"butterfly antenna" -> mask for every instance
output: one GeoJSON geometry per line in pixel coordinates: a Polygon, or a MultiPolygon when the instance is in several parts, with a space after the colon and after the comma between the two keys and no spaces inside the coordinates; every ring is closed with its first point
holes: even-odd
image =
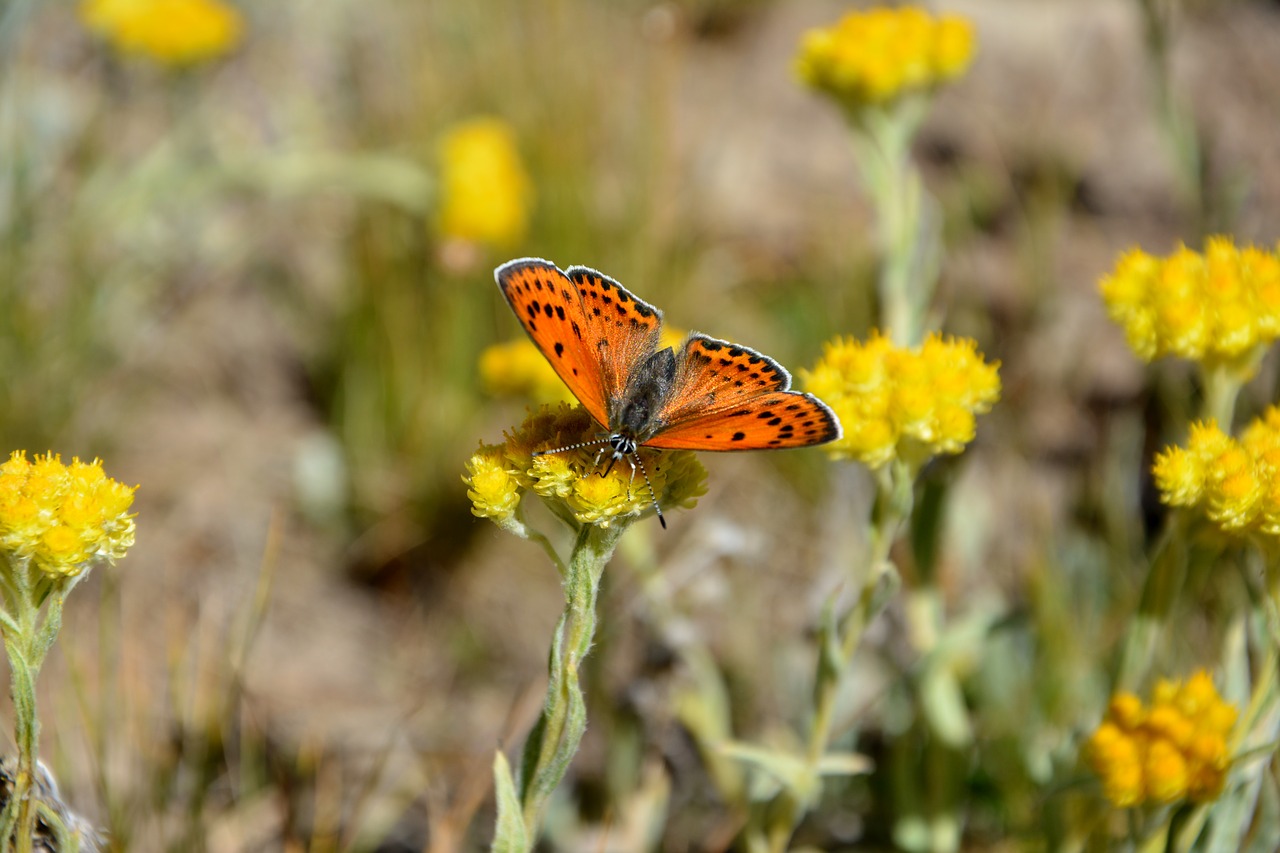
{"type": "Polygon", "coordinates": [[[598,446],[608,444],[608,439],[599,440],[579,443],[552,449],[533,451],[532,456],[552,455],[579,449],[598,446]]]}
{"type": "Polygon", "coordinates": [[[653,505],[657,516],[663,529],[667,527],[661,508],[654,489],[641,460],[638,453],[632,455],[635,464],[639,469],[644,479],[650,493],[653,505]]]}

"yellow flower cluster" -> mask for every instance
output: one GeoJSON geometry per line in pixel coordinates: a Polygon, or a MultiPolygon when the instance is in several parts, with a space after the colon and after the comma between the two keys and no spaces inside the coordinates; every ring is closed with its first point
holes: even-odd
{"type": "MultiPolygon", "coordinates": [[[[533,452],[600,440],[599,427],[584,409],[561,404],[555,407],[543,407],[531,414],[501,445],[482,445],[467,463],[464,478],[475,516],[489,518],[505,528],[512,519],[524,493],[533,491],[559,516],[578,524],[591,524],[608,527],[616,520],[635,518],[652,511],[652,497],[639,472],[633,473],[629,460],[618,461],[606,477],[604,457],[597,462],[598,447],[534,457],[533,452]]],[[[639,452],[643,468],[664,511],[676,507],[691,508],[705,491],[705,470],[690,451],[659,451],[642,448],[639,452]]]]}
{"type": "Polygon", "coordinates": [[[158,62],[173,65],[188,65],[216,58],[231,51],[242,39],[243,19],[236,9],[216,0],[83,0],[80,7],[80,17],[87,27],[105,38],[123,53],[145,56],[158,62]]]}
{"type": "Polygon", "coordinates": [[[966,72],[975,51],[973,26],[962,17],[946,15],[935,18],[919,7],[880,8],[850,13],[830,27],[812,30],[804,36],[795,66],[800,79],[812,88],[829,93],[848,106],[882,105],[908,93],[927,91],[966,72]]]}
{"type": "Polygon", "coordinates": [[[845,431],[842,438],[824,447],[837,458],[855,458],[875,469],[896,458],[915,464],[940,453],[958,454],[975,436],[975,416],[988,411],[1000,395],[999,364],[987,364],[971,339],[949,339],[933,332],[918,349],[897,349],[889,339],[875,332],[864,344],[852,339],[838,339],[826,345],[823,357],[812,371],[802,371],[804,388],[832,406],[845,431]]]}
{"type": "Polygon", "coordinates": [[[1136,248],[1121,256],[1114,271],[1101,280],[1099,287],[1111,318],[1121,325],[1131,348],[1147,362],[1168,354],[1196,361],[1249,362],[1255,349],[1280,337],[1280,254],[1251,247],[1237,248],[1229,237],[1208,238],[1203,254],[1183,246],[1167,258],[1155,258],[1136,248]]]}
{"type": "Polygon", "coordinates": [[[519,154],[514,133],[506,123],[494,118],[476,118],[458,124],[446,131],[439,143],[440,193],[437,221],[441,233],[448,237],[500,247],[510,246],[522,239],[526,231],[532,202],[532,186],[519,154]]]}
{"type": "Polygon", "coordinates": [[[1171,506],[1189,508],[1200,507],[1213,522],[1226,532],[1246,532],[1256,530],[1272,536],[1280,536],[1280,407],[1273,406],[1246,428],[1238,440],[1226,434],[1212,421],[1192,424],[1186,447],[1170,447],[1158,454],[1153,467],[1154,478],[1164,503],[1171,506]]]}
{"type": "Polygon", "coordinates": [[[38,455],[30,462],[24,452],[15,452],[0,467],[0,550],[22,561],[28,561],[44,573],[57,577],[75,577],[97,561],[116,562],[134,544],[135,528],[133,516],[128,513],[135,490],[107,477],[98,461],[87,463],[76,460],[65,466],[57,455],[38,455]]]}
{"type": "Polygon", "coordinates": [[[1185,682],[1159,681],[1148,708],[1136,695],[1120,692],[1112,698],[1106,717],[1087,742],[1086,759],[1102,779],[1105,795],[1118,807],[1127,808],[1147,802],[1170,803],[1186,798],[1200,802],[1215,799],[1221,792],[1230,761],[1227,752],[1227,740],[1238,716],[1236,709],[1221,698],[1207,673],[1199,671],[1185,682]]]}

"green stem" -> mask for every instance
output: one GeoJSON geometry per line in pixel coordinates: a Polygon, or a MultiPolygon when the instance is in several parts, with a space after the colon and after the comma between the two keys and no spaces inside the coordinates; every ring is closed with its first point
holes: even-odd
{"type": "Polygon", "coordinates": [[[876,515],[872,525],[868,570],[863,580],[858,600],[837,625],[833,636],[835,655],[824,662],[819,671],[815,687],[815,716],[808,743],[808,757],[814,765],[825,752],[830,739],[833,711],[842,676],[851,664],[866,627],[886,602],[882,593],[884,578],[895,569],[889,558],[890,551],[911,511],[912,499],[912,475],[904,466],[896,462],[878,472],[879,490],[876,515]]]}
{"type": "Polygon", "coordinates": [[[525,745],[517,786],[525,833],[518,841],[503,831],[504,817],[500,810],[497,833],[493,846],[495,850],[529,850],[535,842],[548,801],[563,778],[580,743],[586,726],[585,703],[579,681],[581,665],[590,649],[596,626],[596,604],[601,576],[626,525],[616,525],[606,528],[586,524],[579,532],[565,574],[566,608],[554,634],[549,660],[549,681],[544,708],[525,745]]]}
{"type": "Polygon", "coordinates": [[[1193,116],[1174,90],[1171,69],[1172,18],[1174,10],[1168,0],[1140,0],[1143,20],[1146,58],[1155,92],[1155,105],[1160,126],[1175,160],[1176,175],[1185,201],[1195,218],[1195,229],[1202,238],[1211,232],[1213,218],[1206,181],[1201,142],[1193,116]]]}
{"type": "Polygon", "coordinates": [[[15,716],[15,740],[18,752],[18,761],[12,796],[0,819],[0,849],[8,850],[12,842],[19,853],[31,853],[37,818],[37,805],[31,797],[37,764],[39,727],[36,700],[36,682],[46,654],[55,639],[61,623],[63,597],[61,590],[49,596],[49,610],[41,625],[39,593],[32,585],[28,566],[10,560],[7,567],[5,589],[6,605],[13,610],[0,624],[11,672],[11,693],[15,716]]]}
{"type": "Polygon", "coordinates": [[[1202,418],[1214,420],[1223,431],[1229,434],[1232,430],[1234,418],[1235,403],[1246,378],[1252,375],[1260,359],[1259,355],[1251,353],[1237,364],[1217,361],[1203,365],[1202,372],[1204,391],[1202,418]]]}
{"type": "Polygon", "coordinates": [[[1185,578],[1187,563],[1183,542],[1186,536],[1182,517],[1176,510],[1170,516],[1153,554],[1143,587],[1139,610],[1134,616],[1126,635],[1116,686],[1117,690],[1136,691],[1149,672],[1158,642],[1185,578]]]}
{"type": "Polygon", "coordinates": [[[878,220],[882,259],[878,288],[882,325],[892,340],[900,346],[913,346],[922,341],[934,288],[939,238],[921,177],[911,160],[911,142],[928,106],[928,98],[904,100],[887,110],[860,111],[853,117],[854,141],[863,180],[872,198],[878,220]]]}
{"type": "MultiPolygon", "coordinates": [[[[853,606],[838,621],[834,613],[836,593],[828,603],[820,636],[820,649],[814,688],[814,709],[805,755],[811,785],[803,786],[815,796],[821,791],[819,766],[829,747],[835,723],[835,712],[842,678],[851,665],[867,626],[888,602],[897,580],[895,568],[890,560],[890,551],[911,512],[913,473],[906,464],[896,461],[877,472],[878,492],[875,513],[870,529],[870,550],[858,597],[853,606]]],[[[791,837],[811,803],[799,801],[790,791],[775,802],[767,820],[767,849],[776,853],[786,850],[791,837]]]]}

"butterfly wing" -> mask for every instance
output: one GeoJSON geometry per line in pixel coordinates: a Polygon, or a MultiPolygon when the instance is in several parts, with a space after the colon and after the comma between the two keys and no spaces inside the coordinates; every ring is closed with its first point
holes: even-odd
{"type": "Polygon", "coordinates": [[[790,374],[773,359],[744,346],[694,333],[686,340],[679,355],[676,374],[671,391],[654,420],[661,427],[643,444],[654,448],[728,451],[803,447],[838,439],[842,433],[838,420],[830,408],[812,395],[790,391],[790,374]]]}
{"type": "Polygon", "coordinates": [[[615,407],[632,367],[656,347],[661,321],[660,311],[636,298],[609,277],[584,267],[572,267],[563,272],[549,261],[527,258],[510,261],[495,270],[495,280],[527,333],[577,399],[600,424],[608,426],[611,407],[615,407]]]}
{"type": "Polygon", "coordinates": [[[603,380],[607,418],[600,422],[615,430],[629,378],[633,376],[638,365],[656,350],[660,337],[662,314],[658,309],[633,295],[612,278],[584,266],[571,266],[564,273],[577,288],[590,333],[589,339],[595,341],[603,380]]]}

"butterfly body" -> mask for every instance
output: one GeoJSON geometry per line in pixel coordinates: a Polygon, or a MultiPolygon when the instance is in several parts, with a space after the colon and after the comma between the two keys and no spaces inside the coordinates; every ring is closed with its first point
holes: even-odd
{"type": "Polygon", "coordinates": [[[659,347],[662,313],[601,273],[578,265],[563,271],[546,260],[528,258],[509,261],[495,270],[495,280],[532,340],[592,417],[609,431],[602,443],[613,450],[612,463],[627,457],[637,466],[639,447],[722,451],[805,447],[840,438],[840,425],[833,412],[814,396],[790,390],[790,374],[774,360],[747,347],[692,332],[678,349],[659,347]]]}

